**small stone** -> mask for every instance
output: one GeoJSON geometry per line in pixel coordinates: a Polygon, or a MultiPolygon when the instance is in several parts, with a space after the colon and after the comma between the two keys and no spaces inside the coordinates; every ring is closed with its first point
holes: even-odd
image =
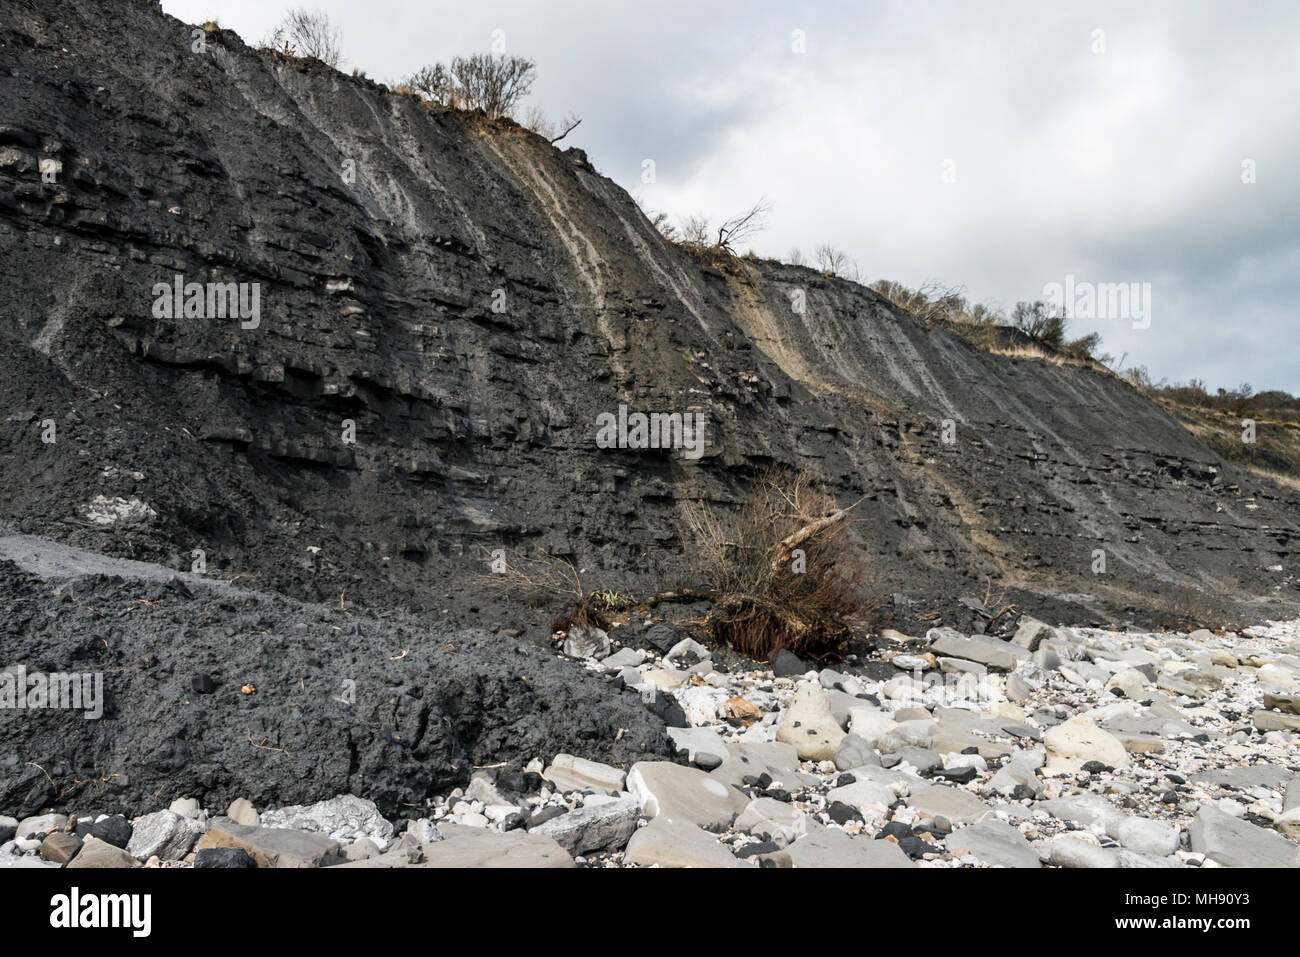
{"type": "Polygon", "coordinates": [[[1153,819],[1137,817],[1125,817],[1108,830],[1108,834],[1122,846],[1139,853],[1162,857],[1172,856],[1178,849],[1180,842],[1180,830],[1177,826],[1153,819]]]}
{"type": "Polygon", "coordinates": [[[89,835],[75,857],[66,865],[68,869],[101,869],[132,868],[141,866],[139,862],[125,850],[89,835]]]}
{"type": "Polygon", "coordinates": [[[91,824],[87,830],[88,835],[114,846],[125,849],[128,844],[134,829],[124,816],[120,814],[106,817],[91,824]]]}
{"type": "Polygon", "coordinates": [[[1105,684],[1105,690],[1113,692],[1119,691],[1121,696],[1134,700],[1141,700],[1147,685],[1146,677],[1141,672],[1131,669],[1115,673],[1105,684]]]}
{"type": "Polygon", "coordinates": [[[1017,673],[1010,673],[1007,678],[1005,687],[1007,696],[1010,700],[1019,703],[1026,701],[1034,690],[1022,676],[1017,673]]]}
{"type": "Polygon", "coordinates": [[[1001,640],[985,636],[966,636],[948,628],[934,628],[927,633],[931,651],[935,654],[979,663],[991,669],[1013,672],[1019,661],[1030,659],[1030,653],[1025,649],[1001,640]]]}
{"type": "Polygon", "coordinates": [[[856,736],[865,742],[873,749],[877,747],[881,738],[898,725],[893,716],[878,710],[864,707],[851,709],[850,714],[850,733],[856,736]]]}
{"type": "Polygon", "coordinates": [[[193,867],[204,869],[253,869],[257,866],[255,861],[243,848],[235,847],[207,847],[199,850],[195,853],[193,867]]]}
{"type": "Polygon", "coordinates": [[[833,822],[842,825],[862,819],[863,815],[858,809],[842,802],[836,801],[831,803],[827,809],[827,814],[833,822]]]}
{"type": "Polygon", "coordinates": [[[585,806],[548,820],[534,828],[529,832],[552,838],[573,856],[623,849],[636,829],[641,813],[640,802],[634,796],[592,806],[585,806]]]}
{"type": "Polygon", "coordinates": [[[790,802],[764,796],[751,801],[736,819],[732,826],[739,831],[747,831],[756,835],[773,835],[784,829],[789,831],[792,836],[802,835],[810,829],[809,817],[806,813],[795,808],[790,802]]]}
{"type": "Polygon", "coordinates": [[[61,829],[67,824],[68,816],[61,814],[53,813],[25,818],[18,822],[15,828],[15,839],[20,840],[29,839],[34,837],[41,841],[50,832],[61,829]]]}
{"type": "Polygon", "coordinates": [[[818,684],[807,682],[800,685],[777,731],[776,741],[793,745],[801,759],[817,761],[833,761],[836,752],[845,735],[832,713],[825,693],[818,684]]]}
{"type": "Polygon", "coordinates": [[[691,822],[660,815],[647,825],[637,830],[628,843],[623,859],[629,863],[667,868],[689,867],[696,868],[734,868],[737,862],[730,851],[711,834],[691,822]]]}
{"type": "Polygon", "coordinates": [[[573,625],[569,630],[562,645],[562,652],[567,656],[580,659],[598,659],[606,657],[611,652],[611,644],[606,632],[593,626],[583,625],[573,625]]]}
{"type": "Polygon", "coordinates": [[[602,667],[616,671],[626,668],[634,668],[642,663],[646,657],[646,653],[638,649],[630,648],[623,648],[602,660],[602,667]]]}
{"type": "Polygon", "coordinates": [[[591,790],[616,794],[623,790],[626,774],[620,769],[567,754],[557,754],[553,761],[543,772],[543,776],[560,790],[591,790]]]}
{"type": "Polygon", "coordinates": [[[851,807],[860,815],[867,816],[886,810],[898,801],[898,797],[892,788],[883,784],[866,781],[856,781],[845,786],[837,787],[829,791],[826,796],[827,801],[833,803],[842,803],[851,807]]]}
{"type": "Polygon", "coordinates": [[[882,766],[887,768],[906,763],[919,773],[924,774],[942,767],[942,758],[936,751],[926,748],[913,747],[909,746],[882,756],[881,761],[882,766]]]}
{"type": "Polygon", "coordinates": [[[659,688],[642,685],[640,688],[641,702],[651,713],[658,717],[669,727],[690,727],[685,711],[672,695],[659,688]]]}
{"type": "Polygon", "coordinates": [[[261,825],[261,817],[252,804],[244,798],[240,797],[231,802],[226,811],[226,817],[242,825],[250,827],[256,827],[261,825]]]}
{"type": "Polygon", "coordinates": [[[67,864],[80,850],[83,844],[82,840],[75,835],[64,831],[56,831],[47,836],[41,844],[39,851],[41,859],[59,864],[67,864]]]}
{"type": "Polygon", "coordinates": [[[1047,861],[1056,866],[1067,868],[1117,868],[1120,864],[1114,853],[1084,839],[1068,835],[1059,835],[1046,845],[1047,861]]]}
{"type": "Polygon", "coordinates": [[[784,648],[778,650],[770,657],[769,662],[773,674],[778,678],[788,678],[801,676],[811,670],[793,653],[784,648]]]}
{"type": "Polygon", "coordinates": [[[966,790],[942,785],[935,785],[912,793],[907,800],[908,807],[933,817],[941,815],[955,824],[972,824],[992,815],[992,808],[966,790]]]}
{"type": "Polygon", "coordinates": [[[1283,712],[1293,715],[1300,715],[1300,696],[1294,694],[1272,693],[1265,693],[1263,697],[1264,708],[1283,712]]]}
{"type": "Polygon", "coordinates": [[[964,767],[952,767],[946,768],[940,767],[934,770],[931,776],[936,779],[940,779],[955,783],[967,784],[976,778],[979,770],[973,766],[964,767]]]}
{"type": "Polygon", "coordinates": [[[183,817],[196,820],[200,812],[200,804],[198,800],[193,798],[178,798],[169,805],[169,810],[183,817]]]}
{"type": "Polygon", "coordinates": [[[664,656],[664,663],[671,667],[685,669],[711,657],[711,651],[692,638],[688,637],[676,643],[664,656]]]}
{"type": "Polygon", "coordinates": [[[1273,711],[1258,710],[1253,713],[1253,721],[1254,727],[1261,731],[1281,731],[1300,732],[1300,714],[1285,714],[1273,711]]]}
{"type": "Polygon", "coordinates": [[[1113,768],[1130,766],[1131,758],[1121,742],[1108,732],[1098,727],[1087,718],[1079,716],[1071,719],[1050,729],[1044,737],[1048,759],[1047,768],[1048,773],[1070,773],[1080,770],[1089,761],[1098,761],[1113,768]]]}
{"type": "Polygon", "coordinates": [[[342,855],[347,861],[364,860],[378,856],[383,853],[383,848],[370,839],[362,836],[342,849],[342,855]]]}
{"type": "MultiPolygon", "coordinates": [[[[419,846],[435,843],[445,839],[433,821],[427,818],[423,818],[408,822],[405,835],[409,842],[419,846]]],[[[565,809],[561,806],[554,809],[559,813],[563,813],[565,809]]]]}
{"type": "Polygon", "coordinates": [[[880,765],[880,757],[872,746],[856,734],[850,732],[844,737],[836,751],[834,761],[837,770],[844,771],[867,765],[880,765]]]}
{"type": "Polygon", "coordinates": [[[135,859],[143,861],[155,856],[163,860],[180,860],[190,851],[198,837],[198,831],[192,822],[171,811],[165,810],[142,816],[135,823],[132,835],[126,849],[135,859]]]}
{"type": "Polygon", "coordinates": [[[761,841],[748,844],[736,851],[735,856],[740,859],[743,859],[755,856],[773,853],[782,850],[776,843],[769,840],[770,841],[761,841]]]}

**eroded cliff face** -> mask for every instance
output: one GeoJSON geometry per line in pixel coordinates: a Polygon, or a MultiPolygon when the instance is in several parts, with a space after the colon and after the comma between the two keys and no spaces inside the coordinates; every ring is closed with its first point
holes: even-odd
{"type": "Polygon", "coordinates": [[[453,583],[484,566],[480,550],[524,545],[570,555],[623,588],[662,582],[676,573],[676,504],[688,497],[730,502],[770,463],[811,467],[857,507],[859,537],[900,591],[957,594],[984,577],[1048,594],[1088,594],[1114,605],[1144,606],[1169,589],[1216,582],[1291,601],[1298,498],[1237,473],[1121,380],[1099,372],[994,356],[899,312],[867,289],[805,269],[750,259],[706,269],[661,238],[627,195],[576,150],[561,151],[514,125],[439,110],[319,65],[253,52],[229,31],[202,35],[143,1],[74,6],[2,0],[0,15],[0,245],[4,274],[0,516],[21,530],[182,567],[202,548],[211,569],[247,573],[264,586],[320,598],[338,593],[431,606],[471,594],[453,583]],[[703,412],[709,425],[706,454],[598,448],[596,418],[623,405],[634,411],[703,412]],[[156,317],[155,284],[182,281],[258,284],[258,320],[156,317]],[[85,508],[96,496],[148,505],[142,521],[98,524],[85,508]],[[1093,574],[1094,549],[1106,551],[1106,574],[1093,574]],[[944,419],[955,428],[955,445],[941,442],[944,419]]]}

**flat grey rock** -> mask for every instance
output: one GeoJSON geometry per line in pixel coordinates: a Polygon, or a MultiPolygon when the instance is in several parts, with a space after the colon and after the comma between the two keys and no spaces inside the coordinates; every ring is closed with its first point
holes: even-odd
{"type": "Polygon", "coordinates": [[[745,777],[758,777],[766,773],[789,790],[802,785],[819,783],[819,778],[800,772],[800,761],[794,746],[779,742],[743,743],[728,744],[728,754],[722,765],[710,772],[711,777],[733,786],[741,786],[745,777]]]}
{"type": "Polygon", "coordinates": [[[196,845],[196,849],[212,847],[241,848],[254,860],[259,868],[307,868],[321,866],[327,857],[339,856],[340,843],[322,833],[241,825],[227,818],[217,818],[196,845]]]}
{"type": "Polygon", "coordinates": [[[568,852],[553,840],[545,836],[515,831],[507,833],[443,823],[444,839],[438,842],[412,846],[418,852],[410,855],[406,847],[401,846],[378,856],[336,865],[330,869],[418,868],[422,869],[547,868],[571,868],[576,866],[568,852]]]}
{"type": "Polygon", "coordinates": [[[297,805],[264,812],[260,816],[260,825],[266,827],[320,832],[340,841],[353,841],[364,836],[382,844],[392,838],[395,832],[394,826],[380,814],[374,802],[348,794],[309,805],[297,805]]]}
{"type": "Polygon", "coordinates": [[[973,824],[992,815],[992,808],[970,792],[965,790],[945,785],[934,785],[918,792],[914,791],[907,799],[908,806],[932,817],[942,816],[955,824],[973,824]]]}
{"type": "Polygon", "coordinates": [[[1067,835],[1058,835],[1044,847],[1047,862],[1058,867],[1095,869],[1118,868],[1120,864],[1117,852],[1095,845],[1084,839],[1067,835]]]}
{"type": "Polygon", "coordinates": [[[760,797],[751,801],[736,819],[733,826],[736,830],[746,831],[755,834],[763,833],[771,835],[779,829],[788,829],[797,835],[809,831],[811,819],[807,813],[796,808],[792,802],[784,802],[772,798],[760,797]]]}
{"type": "Polygon", "coordinates": [[[1300,868],[1300,847],[1279,834],[1234,817],[1212,806],[1206,805],[1200,808],[1190,827],[1190,845],[1192,850],[1203,854],[1225,867],[1300,868]]]}
{"type": "Polygon", "coordinates": [[[837,770],[844,771],[870,764],[880,765],[881,761],[879,754],[864,739],[853,733],[848,733],[837,750],[834,760],[837,770]]]}
{"type": "Polygon", "coordinates": [[[853,838],[839,830],[828,829],[800,837],[785,850],[795,868],[911,868],[916,866],[894,842],[863,837],[853,838]]]}
{"type": "Polygon", "coordinates": [[[854,808],[865,815],[875,808],[883,808],[887,809],[897,802],[898,798],[893,788],[885,784],[860,780],[847,785],[831,789],[826,796],[828,804],[838,801],[854,808]]]}
{"type": "Polygon", "coordinates": [[[885,755],[881,755],[881,764],[885,767],[893,767],[899,764],[906,763],[919,773],[938,768],[943,767],[943,760],[938,752],[929,748],[913,747],[909,746],[885,755]]]}
{"type": "Polygon", "coordinates": [[[1192,775],[1191,782],[1199,784],[1225,784],[1247,789],[1257,786],[1262,786],[1274,789],[1280,788],[1292,778],[1293,773],[1285,768],[1271,764],[1258,764],[1254,765],[1209,771],[1192,775]]]}
{"type": "Polygon", "coordinates": [[[667,728],[667,735],[677,749],[679,754],[685,754],[688,760],[698,765],[700,756],[706,756],[704,762],[713,768],[720,766],[726,759],[729,754],[728,744],[710,727],[694,727],[692,728],[667,728]]]}
{"type": "Polygon", "coordinates": [[[632,766],[627,777],[627,789],[638,800],[645,815],[652,818],[660,815],[697,825],[729,826],[750,800],[733,787],[703,771],[668,762],[640,762],[632,766]]]}
{"type": "Polygon", "coordinates": [[[967,636],[950,629],[936,628],[927,633],[927,638],[930,642],[930,650],[936,654],[978,663],[994,670],[1013,671],[1018,663],[1029,658],[1030,654],[1026,649],[1010,643],[984,636],[967,636]]]}
{"type": "Polygon", "coordinates": [[[949,851],[964,847],[979,860],[993,866],[1013,868],[1041,868],[1041,862],[1038,855],[1019,830],[1003,822],[990,819],[954,831],[944,840],[949,851]]]}
{"type": "Polygon", "coordinates": [[[624,857],[625,861],[644,866],[657,866],[663,868],[734,868],[738,863],[728,848],[718,841],[715,836],[690,822],[663,816],[656,818],[644,827],[638,829],[629,842],[624,857]]]}
{"type": "Polygon", "coordinates": [[[573,856],[585,855],[596,852],[621,850],[635,831],[641,815],[641,804],[635,797],[630,797],[582,807],[546,821],[536,827],[530,829],[529,833],[551,838],[573,856]]]}

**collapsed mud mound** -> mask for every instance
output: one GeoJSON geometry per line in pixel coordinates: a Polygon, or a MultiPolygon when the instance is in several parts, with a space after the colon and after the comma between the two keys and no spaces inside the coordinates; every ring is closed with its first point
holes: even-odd
{"type": "Polygon", "coordinates": [[[186,795],[218,808],[241,795],[264,807],[311,802],[333,794],[354,793],[372,799],[390,818],[415,813],[431,798],[466,782],[473,765],[515,764],[565,751],[620,764],[667,753],[663,722],[645,710],[637,696],[566,662],[520,636],[465,629],[402,614],[376,618],[353,613],[347,605],[303,605],[277,597],[182,581],[145,581],[103,574],[56,581],[30,574],[12,562],[0,559],[0,662],[22,662],[28,673],[102,673],[104,702],[101,721],[70,709],[0,710],[0,809],[21,816],[48,807],[143,813],[186,795]]]}

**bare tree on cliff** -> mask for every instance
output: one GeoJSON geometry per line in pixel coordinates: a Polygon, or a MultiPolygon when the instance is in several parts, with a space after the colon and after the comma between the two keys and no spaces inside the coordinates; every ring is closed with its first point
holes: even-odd
{"type": "Polygon", "coordinates": [[[315,58],[336,69],[342,60],[341,47],[341,32],[324,13],[299,8],[289,12],[281,22],[273,29],[266,42],[267,46],[297,56],[315,58]]]}

